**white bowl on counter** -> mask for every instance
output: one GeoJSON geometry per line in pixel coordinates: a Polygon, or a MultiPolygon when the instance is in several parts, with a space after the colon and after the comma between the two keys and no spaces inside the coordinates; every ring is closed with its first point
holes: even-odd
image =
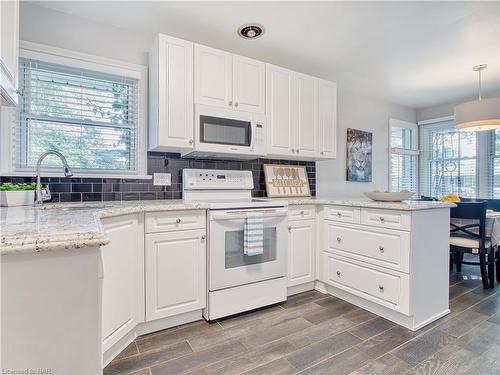
{"type": "Polygon", "coordinates": [[[415,194],[407,190],[403,190],[399,192],[383,192],[376,190],[369,192],[365,192],[363,194],[372,200],[376,201],[395,202],[399,202],[410,198],[415,194]]]}

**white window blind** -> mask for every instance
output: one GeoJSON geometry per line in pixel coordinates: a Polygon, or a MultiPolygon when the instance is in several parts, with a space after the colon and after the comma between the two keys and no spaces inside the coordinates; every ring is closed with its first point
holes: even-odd
{"type": "Polygon", "coordinates": [[[418,162],[417,125],[410,123],[391,119],[390,124],[390,159],[389,163],[390,175],[389,187],[390,191],[395,191],[408,190],[417,193],[418,187],[417,181],[418,173],[417,166],[418,162]]]}
{"type": "MultiPolygon", "coordinates": [[[[20,79],[19,86],[23,92],[18,105],[18,117],[13,134],[15,143],[13,159],[16,171],[33,170],[39,155],[48,149],[57,149],[66,156],[72,169],[88,172],[101,172],[105,171],[126,173],[137,171],[138,123],[138,80],[87,70],[22,58],[20,62],[20,79]]],[[[60,168],[60,160],[47,158],[43,166],[60,168]]]]}
{"type": "Polygon", "coordinates": [[[450,120],[421,126],[421,142],[423,150],[421,159],[420,186],[422,194],[437,197],[451,193],[464,197],[475,198],[500,198],[500,133],[494,131],[482,132],[458,132],[454,127],[454,121],[450,120]]]}

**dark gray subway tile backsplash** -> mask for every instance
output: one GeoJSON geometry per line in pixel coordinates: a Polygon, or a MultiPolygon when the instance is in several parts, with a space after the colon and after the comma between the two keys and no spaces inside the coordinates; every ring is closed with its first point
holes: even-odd
{"type": "MultiPolygon", "coordinates": [[[[52,195],[52,202],[93,202],[98,201],[176,199],[182,199],[182,169],[188,168],[234,170],[251,170],[254,178],[254,189],[251,194],[255,197],[266,197],[264,178],[262,164],[285,164],[306,166],[312,195],[316,195],[316,179],[315,162],[296,161],[267,159],[259,159],[247,161],[195,159],[182,159],[178,153],[148,152],[147,169],[148,174],[159,173],[171,173],[172,179],[172,186],[154,186],[152,180],[137,179],[101,178],[60,178],[56,177],[42,178],[42,184],[49,184],[52,195]]],[[[35,177],[16,177],[4,176],[0,178],[0,183],[11,182],[15,183],[26,182],[35,182],[35,177]]]]}

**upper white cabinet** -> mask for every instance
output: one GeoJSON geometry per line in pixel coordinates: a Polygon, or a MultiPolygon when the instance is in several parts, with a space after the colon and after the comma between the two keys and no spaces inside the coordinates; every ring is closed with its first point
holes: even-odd
{"type": "Polygon", "coordinates": [[[294,97],[295,93],[294,84],[294,74],[292,71],[279,67],[267,64],[266,81],[267,113],[268,131],[267,135],[268,153],[274,155],[292,155],[292,150],[294,147],[294,133],[295,121],[294,110],[295,102],[294,97]]]}
{"type": "Polygon", "coordinates": [[[193,45],[194,43],[160,34],[156,38],[150,51],[149,74],[149,149],[160,151],[177,151],[192,148],[193,144],[193,45]]]}
{"type": "Polygon", "coordinates": [[[321,80],[314,77],[295,72],[268,64],[266,76],[267,96],[268,146],[268,154],[275,157],[290,157],[294,159],[304,159],[308,160],[326,158],[335,158],[336,132],[336,87],[334,83],[321,80]]]}
{"type": "Polygon", "coordinates": [[[0,105],[11,106],[17,105],[18,99],[18,68],[19,34],[19,1],[14,0],[10,1],[0,1],[0,100],[0,105]]]}
{"type": "Polygon", "coordinates": [[[194,77],[195,103],[256,113],[264,113],[265,109],[265,63],[201,45],[195,45],[195,55],[194,62],[195,70],[194,77]]]}
{"type": "Polygon", "coordinates": [[[133,214],[123,216],[103,219],[103,225],[106,235],[110,240],[109,244],[100,249],[103,264],[102,293],[102,339],[103,351],[107,350],[132,330],[140,322],[144,321],[144,214],[133,214]]]}
{"type": "Polygon", "coordinates": [[[337,122],[336,118],[337,112],[337,89],[335,83],[323,80],[318,80],[319,92],[318,94],[319,106],[318,116],[319,120],[319,156],[322,158],[336,158],[336,134],[337,122]]]}

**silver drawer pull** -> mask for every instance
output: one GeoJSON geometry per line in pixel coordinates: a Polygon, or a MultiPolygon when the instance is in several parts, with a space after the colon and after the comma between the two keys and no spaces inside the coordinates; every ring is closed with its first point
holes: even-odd
{"type": "Polygon", "coordinates": [[[336,273],[339,278],[341,276],[341,272],[339,271],[336,272],[336,273]]]}
{"type": "Polygon", "coordinates": [[[179,218],[177,218],[176,221],[177,224],[181,223],[181,219],[179,218]]]}
{"type": "Polygon", "coordinates": [[[288,227],[289,232],[292,228],[291,226],[288,226],[288,227]]]}
{"type": "Polygon", "coordinates": [[[230,100],[228,103],[229,106],[232,106],[233,104],[232,100],[231,102],[230,100]]]}
{"type": "Polygon", "coordinates": [[[341,212],[337,212],[337,215],[339,218],[342,217],[342,213],[341,212]]]}
{"type": "Polygon", "coordinates": [[[382,254],[384,251],[384,246],[379,246],[379,250],[382,254]]]}
{"type": "Polygon", "coordinates": [[[380,292],[384,292],[384,286],[380,285],[379,286],[379,290],[380,292]]]}
{"type": "Polygon", "coordinates": [[[201,240],[205,240],[206,239],[206,235],[202,235],[201,238],[201,240]]]}
{"type": "Polygon", "coordinates": [[[305,214],[305,211],[301,211],[300,214],[303,215],[305,214]]]}
{"type": "Polygon", "coordinates": [[[342,240],[341,237],[337,237],[337,241],[339,244],[342,240]]]}
{"type": "Polygon", "coordinates": [[[379,219],[381,223],[382,221],[382,223],[385,222],[385,218],[381,216],[379,219]]]}

